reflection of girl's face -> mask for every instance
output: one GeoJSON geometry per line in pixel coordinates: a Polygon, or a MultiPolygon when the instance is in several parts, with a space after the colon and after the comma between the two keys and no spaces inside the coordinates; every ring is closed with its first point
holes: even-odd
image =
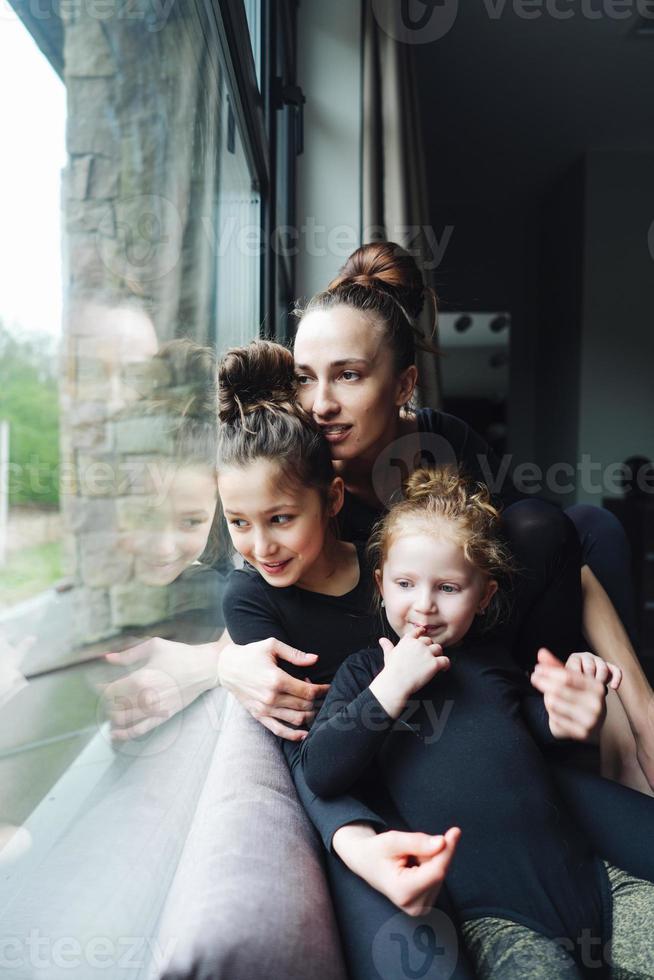
{"type": "Polygon", "coordinates": [[[241,467],[230,467],[220,471],[218,483],[222,506],[234,547],[262,576],[269,584],[279,588],[300,583],[322,554],[326,535],[328,520],[322,500],[316,489],[295,485],[284,487],[278,465],[268,460],[260,459],[241,467]]]}
{"type": "Polygon", "coordinates": [[[77,400],[102,403],[108,417],[118,414],[130,403],[150,392],[148,372],[153,368],[152,359],[157,352],[158,342],[152,321],[141,311],[124,307],[107,307],[93,303],[87,303],[78,308],[74,314],[72,329],[77,335],[77,400]]]}
{"type": "Polygon", "coordinates": [[[375,455],[395,436],[399,407],[408,400],[406,389],[395,371],[392,353],[384,338],[383,330],[357,311],[345,305],[327,310],[317,310],[306,315],[299,325],[294,347],[294,353],[299,381],[299,401],[321,426],[329,443],[334,460],[346,460],[375,455]]]}
{"type": "Polygon", "coordinates": [[[136,579],[146,585],[161,586],[170,584],[187,568],[199,559],[206,547],[216,508],[217,500],[215,474],[209,469],[200,465],[183,465],[178,467],[163,462],[159,468],[159,491],[151,495],[135,496],[124,501],[122,545],[134,558],[134,572],[136,579]]]}

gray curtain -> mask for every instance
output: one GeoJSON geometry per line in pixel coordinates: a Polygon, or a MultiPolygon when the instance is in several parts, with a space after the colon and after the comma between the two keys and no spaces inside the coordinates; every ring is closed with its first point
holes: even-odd
{"type": "MultiPolygon", "coordinates": [[[[363,240],[390,239],[409,249],[421,265],[421,257],[429,254],[424,232],[430,217],[419,108],[412,46],[395,40],[380,27],[373,13],[371,0],[364,0],[363,57],[363,240]]],[[[432,353],[420,351],[418,355],[419,385],[418,398],[421,404],[438,408],[442,397],[438,359],[432,353]]],[[[430,311],[424,310],[420,325],[425,335],[430,333],[430,311]]],[[[431,285],[428,271],[425,278],[431,285]]]]}

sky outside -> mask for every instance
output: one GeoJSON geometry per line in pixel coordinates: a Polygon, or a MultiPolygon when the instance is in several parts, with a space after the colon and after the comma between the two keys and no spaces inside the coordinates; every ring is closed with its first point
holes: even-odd
{"type": "Polygon", "coordinates": [[[41,331],[58,336],[61,330],[61,245],[60,194],[61,172],[66,162],[65,143],[66,98],[64,86],[6,0],[0,1],[0,320],[18,331],[41,331]]]}

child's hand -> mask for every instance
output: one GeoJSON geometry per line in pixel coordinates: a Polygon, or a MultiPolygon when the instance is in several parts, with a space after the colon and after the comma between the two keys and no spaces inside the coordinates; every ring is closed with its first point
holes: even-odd
{"type": "Polygon", "coordinates": [[[541,648],[538,654],[538,662],[531,676],[531,684],[544,695],[545,706],[548,712],[550,729],[554,738],[587,741],[596,736],[604,720],[606,712],[606,687],[601,681],[572,669],[568,669],[548,650],[541,648]]]}
{"type": "Polygon", "coordinates": [[[379,642],[384,654],[385,667],[371,683],[370,688],[372,692],[390,716],[396,718],[402,713],[411,694],[420,689],[440,671],[448,669],[450,665],[450,659],[443,655],[442,648],[439,644],[433,643],[420,627],[403,636],[395,646],[386,638],[381,638],[379,642]]]}
{"type": "Polygon", "coordinates": [[[418,916],[428,913],[433,906],[441,889],[461,835],[460,828],[450,828],[445,834],[434,837],[419,832],[409,833],[393,830],[378,834],[369,826],[351,824],[339,829],[334,836],[333,847],[347,866],[409,916],[418,916]]]}
{"type": "Polygon", "coordinates": [[[574,652],[566,662],[566,668],[596,679],[605,685],[616,691],[619,687],[622,679],[622,672],[621,668],[589,652],[574,652]]]}
{"type": "Polygon", "coordinates": [[[393,672],[400,687],[409,695],[420,689],[442,670],[447,670],[451,664],[449,658],[443,655],[443,647],[439,644],[433,643],[420,627],[417,627],[402,637],[395,646],[386,638],[380,638],[379,643],[384,653],[385,668],[393,672]]]}

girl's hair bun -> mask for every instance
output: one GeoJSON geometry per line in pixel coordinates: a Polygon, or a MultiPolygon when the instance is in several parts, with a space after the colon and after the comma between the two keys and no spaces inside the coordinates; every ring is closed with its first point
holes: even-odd
{"type": "Polygon", "coordinates": [[[444,466],[433,469],[422,468],[412,472],[406,482],[404,488],[405,498],[409,501],[419,501],[434,497],[451,497],[459,494],[463,499],[469,490],[466,482],[455,468],[444,466]]]}
{"type": "Polygon", "coordinates": [[[251,342],[248,346],[229,350],[219,364],[218,375],[218,412],[220,422],[224,424],[244,422],[246,416],[259,409],[275,410],[281,408],[294,412],[297,386],[293,357],[290,351],[275,342],[261,340],[251,342]]]}
{"type": "Polygon", "coordinates": [[[366,289],[375,289],[390,293],[396,299],[411,318],[417,318],[422,310],[425,298],[425,287],[422,274],[415,260],[405,249],[393,242],[373,242],[361,246],[349,257],[338,275],[328,286],[329,291],[350,285],[360,286],[366,289]]]}

